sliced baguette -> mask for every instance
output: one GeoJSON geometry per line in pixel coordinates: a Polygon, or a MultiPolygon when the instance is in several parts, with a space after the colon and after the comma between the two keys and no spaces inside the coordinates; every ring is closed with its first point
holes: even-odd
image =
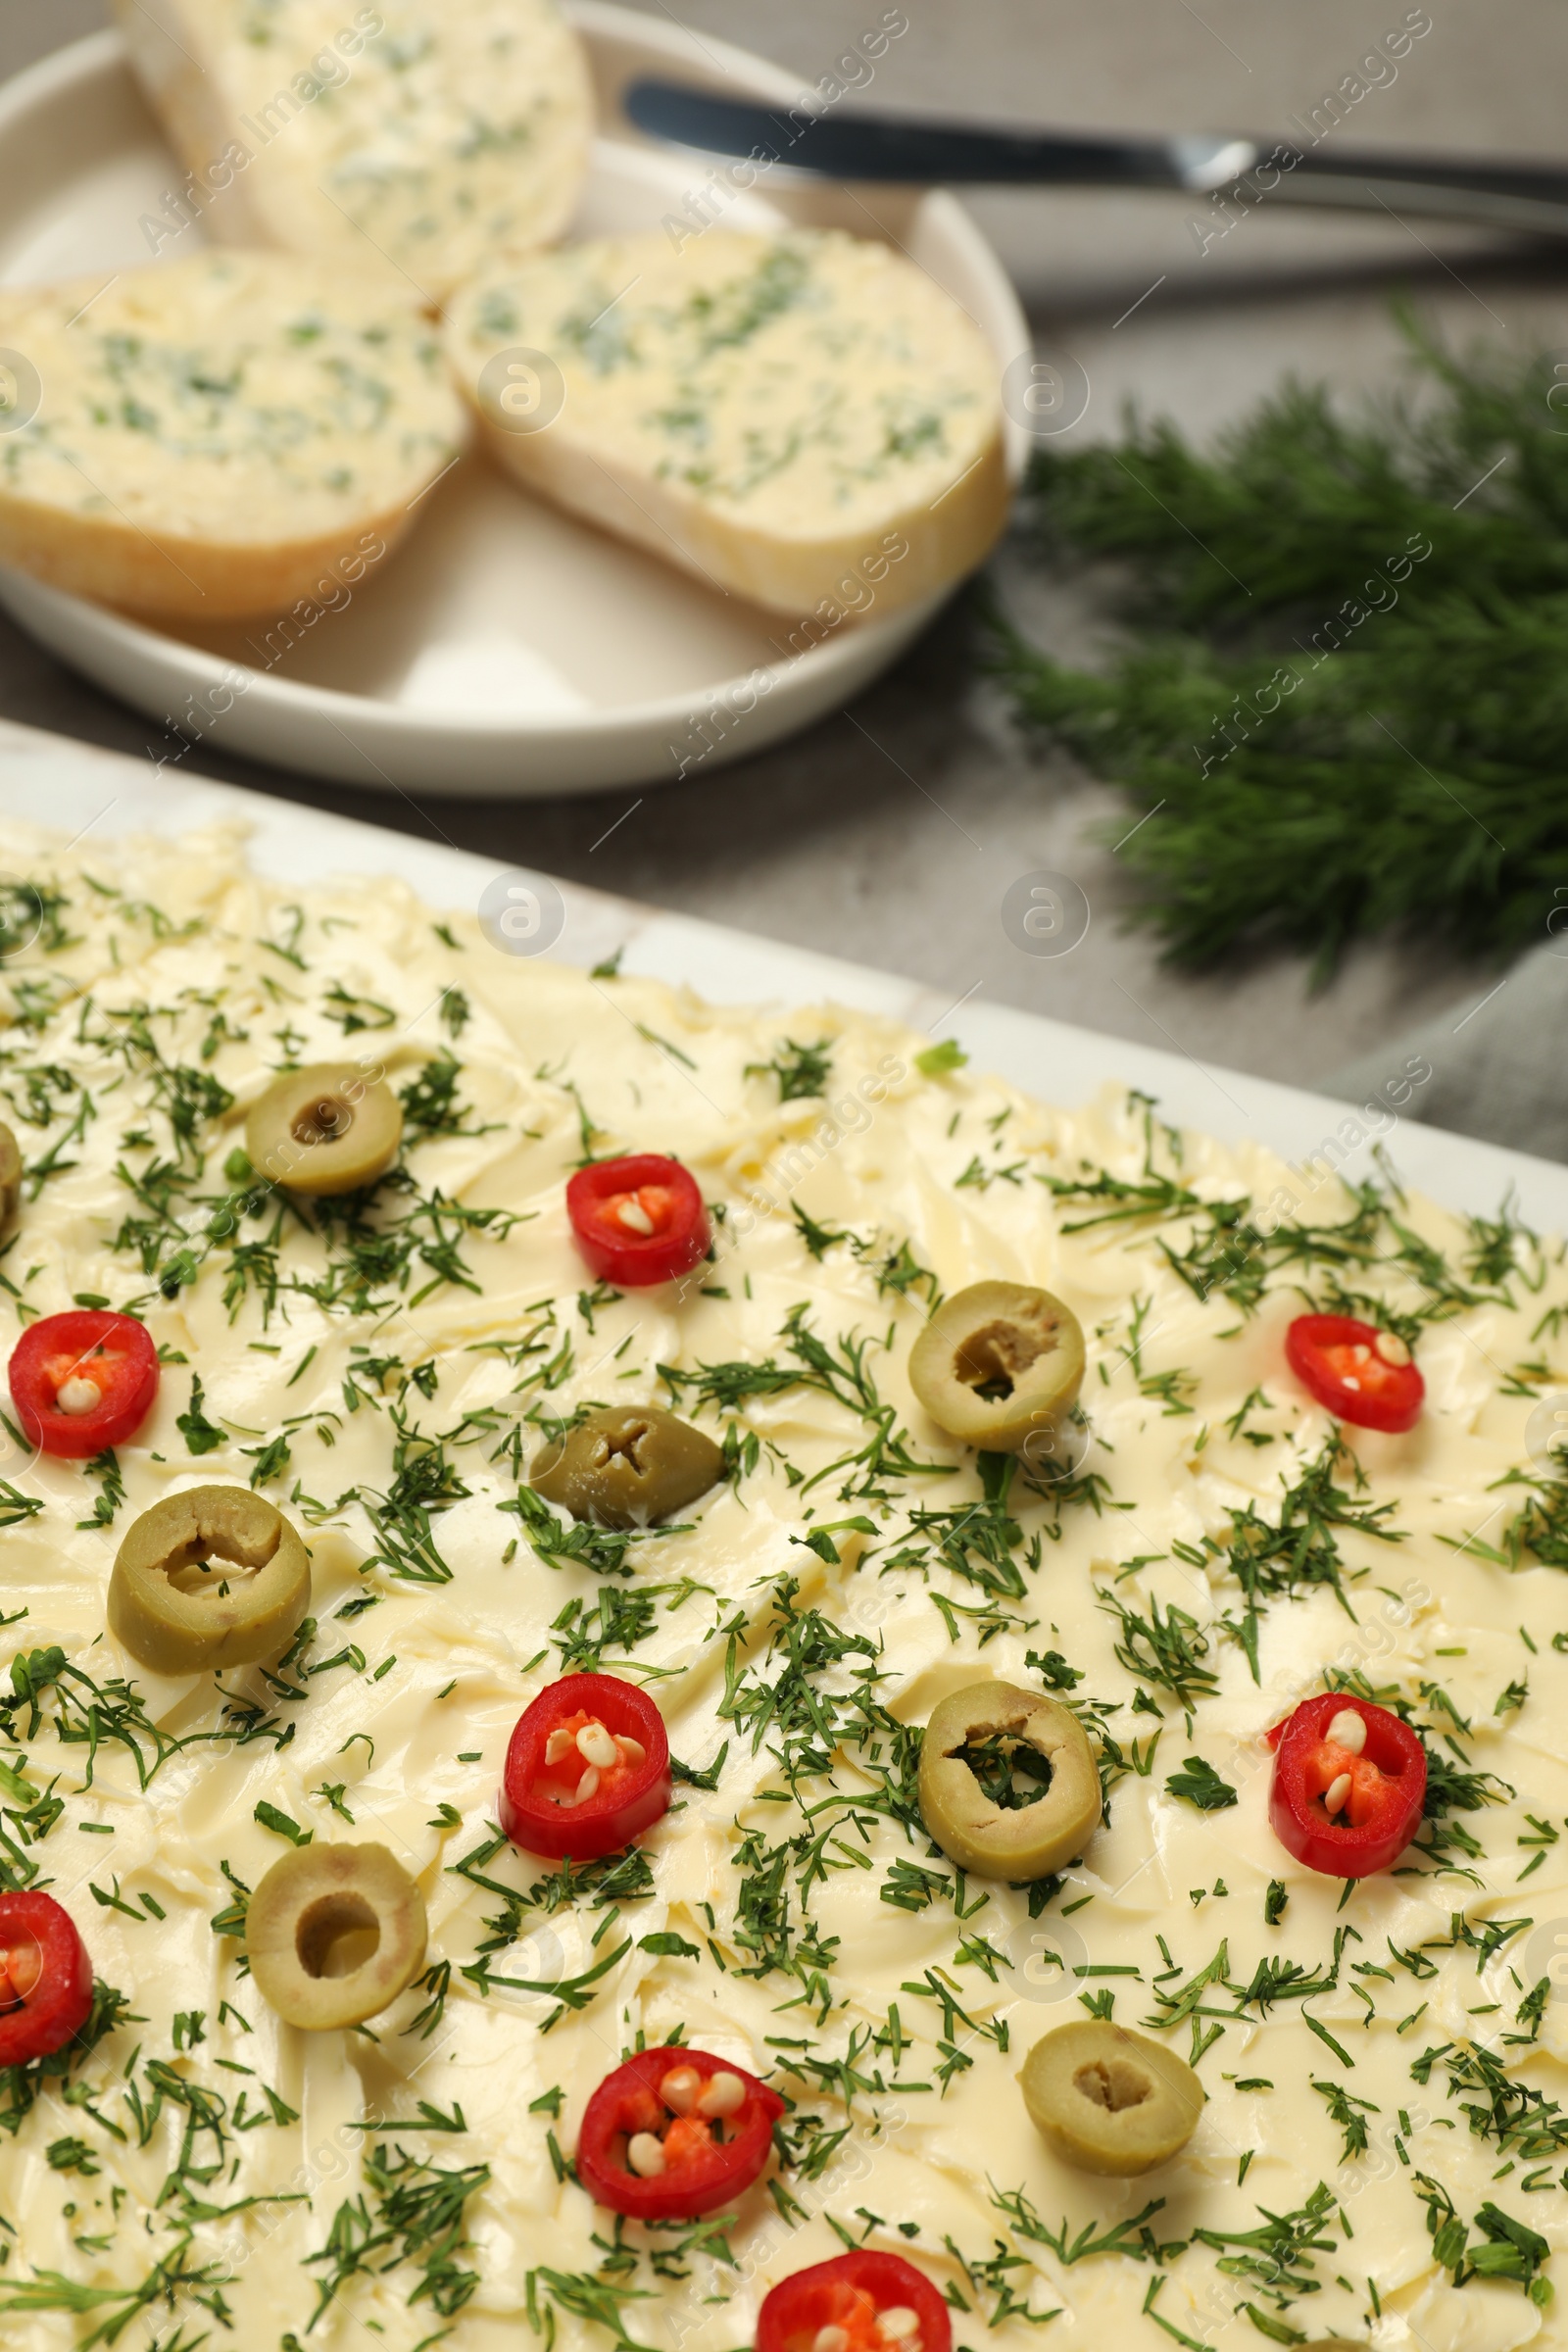
{"type": "Polygon", "coordinates": [[[121,275],[49,288],[0,288],[0,349],[7,355],[13,428],[0,431],[0,559],[69,591],[146,615],[208,620],[277,610],[315,592],[332,564],[378,560],[410,524],[412,505],[464,447],[468,422],[449,379],[438,338],[415,297],[340,270],[270,254],[210,252],[121,275]]]}
{"type": "MultiPolygon", "coordinates": [[[[177,234],[183,214],[205,216],[212,235],[240,246],[273,246],[405,277],[433,304],[496,254],[530,252],[559,234],[571,215],[587,169],[593,104],[582,47],[549,0],[386,0],[356,10],[342,0],[112,0],[137,74],[192,178],[167,214],[168,234],[177,234]]],[[[149,240],[160,246],[160,229],[150,215],[149,240]]]]}
{"type": "Polygon", "coordinates": [[[488,272],[458,293],[448,318],[448,353],[495,459],[542,496],[698,572],[724,590],[779,612],[895,610],[954,581],[981,561],[1004,526],[1007,498],[996,359],[977,327],[928,276],[886,247],[834,232],[759,236],[711,229],[677,248],[663,235],[591,243],[488,272]]]}

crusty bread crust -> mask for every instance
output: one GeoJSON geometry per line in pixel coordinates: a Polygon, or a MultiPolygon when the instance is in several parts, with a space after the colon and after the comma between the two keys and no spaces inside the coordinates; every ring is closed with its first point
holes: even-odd
{"type": "Polygon", "coordinates": [[[403,505],[355,519],[351,528],[296,542],[216,544],[169,533],[143,531],[113,520],[74,514],[32,501],[0,499],[0,560],[56,588],[146,618],[205,622],[279,613],[303,599],[328,597],[344,566],[378,562],[405,534],[414,518],[403,505]]]}
{"type": "Polygon", "coordinates": [[[676,486],[652,479],[613,451],[575,438],[564,418],[545,432],[520,437],[498,429],[480,411],[480,441],[499,466],[552,504],[700,575],[724,592],[796,618],[828,605],[838,612],[896,611],[954,584],[985,560],[1006,524],[1009,491],[1001,427],[961,481],[937,502],[891,505],[870,531],[803,530],[788,535],[739,524],[676,486]]]}
{"type": "Polygon", "coordinates": [[[420,497],[460,454],[468,429],[430,325],[414,295],[293,257],[216,250],[112,278],[58,287],[0,289],[0,346],[22,357],[36,383],[36,415],[0,434],[0,558],[64,590],[156,618],[212,621],[276,612],[378,562],[408,529],[420,497]]]}

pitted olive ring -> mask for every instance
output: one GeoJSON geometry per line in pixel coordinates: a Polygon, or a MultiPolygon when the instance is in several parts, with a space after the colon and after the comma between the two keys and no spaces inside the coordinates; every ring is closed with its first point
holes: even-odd
{"type": "Polygon", "coordinates": [[[20,1203],[24,1168],[20,1148],[16,1137],[10,1126],[0,1122],[0,1226],[8,1223],[15,1217],[20,1203]]]}
{"type": "Polygon", "coordinates": [[[998,1681],[971,1685],[941,1702],[933,1711],[922,1741],[918,1778],[920,1809],[932,1839],[965,1872],[1017,1884],[1047,1875],[1081,1855],[1102,1815],[1102,1789],[1088,1739],[1075,1714],[1053,1699],[998,1681]],[[1047,1786],[1034,1799],[1004,1805],[986,1792],[965,1755],[983,1743],[1005,1763],[1020,1747],[1030,1749],[1046,1768],[1047,1786]]]}
{"type": "Polygon", "coordinates": [[[290,1190],[311,1196],[327,1197],[362,1189],[381,1176],[396,1156],[403,1131],[403,1111],[394,1093],[381,1079],[368,1080],[360,1066],[348,1061],[309,1065],[282,1074],[251,1107],[246,1118],[246,1152],[258,1174],[290,1190]]]}
{"type": "Polygon", "coordinates": [[[313,1844],[285,1853],[265,1875],[248,1901],[246,1938],[252,1977],[263,1996],[285,2021],[310,2032],[359,2025],[390,2004],[423,1968],[428,1928],[422,1898],[413,1878],[383,1845],[313,1844]]]}
{"type": "Polygon", "coordinates": [[[170,1495],[134,1520],[121,1544],[111,1579],[108,1607],[110,1629],[139,1665],[171,1677],[255,1662],[274,1655],[291,1638],[310,1607],[311,1558],[296,1529],[270,1502],[243,1488],[210,1484],[170,1495]]]}
{"type": "Polygon", "coordinates": [[[986,1451],[1018,1452],[1033,1439],[1050,1442],[1077,1399],[1085,1369],[1084,1332],[1072,1310],[1046,1290],[989,1280],[961,1290],[943,1303],[914,1342],[909,1360],[909,1380],[919,1400],[946,1433],[986,1451]]]}
{"type": "Polygon", "coordinates": [[[1025,2104],[1034,2123],[1057,2155],[1081,2170],[1104,2176],[1134,2177],[1176,2155],[1192,2135],[1206,2098],[1197,2075],[1171,2049],[1105,2020],[1083,2020],[1055,2029],[1032,2047],[1019,2078],[1025,2104]]]}

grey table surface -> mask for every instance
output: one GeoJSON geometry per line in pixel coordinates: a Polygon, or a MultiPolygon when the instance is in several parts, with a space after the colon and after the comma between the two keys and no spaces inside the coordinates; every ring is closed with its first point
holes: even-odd
{"type": "MultiPolygon", "coordinates": [[[[1272,954],[1193,978],[1163,968],[1150,934],[1126,926],[1132,896],[1109,840],[1124,803],[1060,754],[1022,741],[969,661],[961,611],[954,608],[854,710],[762,756],[642,795],[511,804],[361,792],[198,752],[192,764],[209,773],[808,946],[1121,1035],[1310,1086],[1352,1064],[1360,1076],[1412,1024],[1433,1040],[1455,1035],[1499,975],[1456,962],[1416,937],[1362,947],[1316,996],[1298,959],[1272,954]],[[1045,866],[1072,874],[1094,909],[1088,936],[1070,956],[1043,962],[1020,954],[1002,929],[1000,902],[1017,874],[1045,866]]],[[[1249,218],[1224,237],[1185,199],[1020,193],[979,196],[973,205],[1013,273],[1042,342],[1077,357],[1093,387],[1084,432],[1112,431],[1127,399],[1205,434],[1244,412],[1290,368],[1356,396],[1390,385],[1401,365],[1389,296],[1406,288],[1459,345],[1481,336],[1516,349],[1563,342],[1568,264],[1459,229],[1338,218],[1249,218]]],[[[1086,125],[1287,132],[1403,22],[1428,24],[1401,63],[1368,69],[1341,136],[1376,143],[1549,157],[1566,151],[1559,94],[1568,76],[1568,14],[1557,0],[1429,0],[1426,8],[1321,0],[1309,11],[1228,0],[1107,0],[1088,11],[1075,0],[905,0],[906,29],[877,64],[863,103],[1086,125]]],[[[772,55],[809,85],[885,15],[872,0],[683,0],[683,23],[772,55]]],[[[135,755],[146,749],[147,723],[76,678],[0,619],[0,712],[135,755]]],[[[105,22],[103,0],[3,0],[0,76],[105,22]]],[[[1004,561],[1002,578],[1042,642],[1080,648],[1087,616],[1074,596],[1004,561]]],[[[1456,1074],[1446,1123],[1496,1129],[1497,1119],[1456,1074]]],[[[1529,1113],[1516,1110],[1506,1141],[1531,1144],[1529,1113]]]]}

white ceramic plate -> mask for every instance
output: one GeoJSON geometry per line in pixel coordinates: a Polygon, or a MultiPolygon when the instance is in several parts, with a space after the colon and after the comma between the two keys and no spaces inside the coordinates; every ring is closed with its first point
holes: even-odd
{"type": "MultiPolygon", "coordinates": [[[[117,834],[149,831],[172,835],[237,817],[249,827],[251,863],[270,879],[304,883],[347,876],[396,875],[434,908],[473,907],[502,875],[564,903],[564,924],[550,953],[562,962],[587,967],[622,949],[622,969],[691,986],[714,1004],[767,1003],[783,1009],[831,1001],[900,1019],[935,1037],[956,1036],[978,1068],[998,1071],[1045,1102],[1075,1108],[1110,1081],[1137,1088],[1158,1101],[1163,1117],[1231,1143],[1250,1138],[1298,1164],[1332,1140],[1343,1151],[1356,1127],[1349,1105],[1311,1093],[1018,1010],[970,1001],[956,1011],[945,997],[911,980],[549,878],[500,869],[477,856],[182,773],[155,779],[142,762],[0,719],[0,813],[110,843],[117,834]]],[[[1525,1220],[1544,1233],[1568,1235],[1568,1167],[1406,1120],[1383,1138],[1389,1161],[1399,1180],[1458,1211],[1494,1215],[1508,1196],[1525,1220]]],[[[1346,1152],[1342,1172],[1352,1181],[1379,1174],[1370,1137],[1346,1152]]]]}
{"type": "MultiPolygon", "coordinates": [[[[904,651],[941,600],[842,628],[802,655],[789,653],[784,623],[537,503],[475,457],[443,482],[386,570],[268,668],[257,626],[163,633],[2,568],[0,604],[49,650],[153,718],[155,750],[178,753],[168,723],[216,734],[225,750],[371,788],[388,782],[428,792],[531,797],[669,780],[706,759],[713,764],[759,749],[840,706],[904,651]],[[225,682],[237,667],[247,680],[237,697],[225,682]]],[[[0,90],[0,282],[24,283],[147,265],[151,258],[140,222],[181,175],[141,99],[116,33],[100,33],[58,52],[0,90]]],[[[570,11],[588,46],[602,126],[573,236],[655,230],[707,176],[708,160],[647,143],[621,115],[618,92],[642,73],[672,74],[792,103],[800,92],[788,76],[748,53],[602,0],[582,0],[570,11]]],[[[1027,326],[1003,269],[968,216],[946,194],[839,188],[777,169],[727,209],[732,226],[832,225],[898,244],[972,314],[1004,367],[1030,346],[1027,326]]],[[[169,259],[201,234],[196,226],[162,248],[169,259]]],[[[1010,425],[1015,472],[1026,437],[1010,425]]]]}

